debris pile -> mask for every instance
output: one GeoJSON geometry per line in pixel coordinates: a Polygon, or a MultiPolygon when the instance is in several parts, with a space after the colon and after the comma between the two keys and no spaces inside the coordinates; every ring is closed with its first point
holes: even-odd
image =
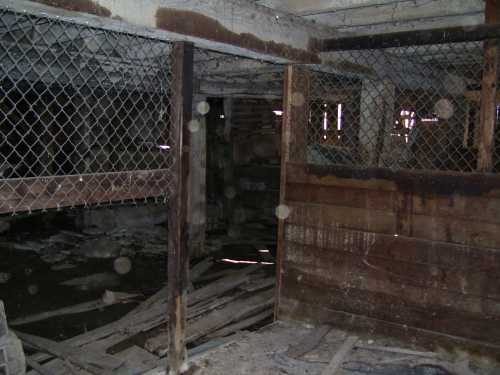
{"type": "MultiPolygon", "coordinates": [[[[73,373],[81,374],[124,373],[142,373],[151,369],[164,367],[167,348],[167,287],[166,285],[121,318],[108,324],[60,342],[20,332],[24,323],[64,314],[70,314],[105,307],[109,302],[115,303],[138,298],[138,296],[124,293],[106,292],[101,301],[93,301],[14,320],[19,330],[18,335],[25,347],[35,351],[28,358],[32,371],[28,374],[49,373],[54,375],[73,373]]],[[[214,267],[214,262],[210,259],[205,259],[194,266],[191,271],[191,285],[188,297],[188,308],[187,343],[192,352],[202,351],[224,340],[220,339],[233,333],[254,326],[258,323],[270,320],[274,301],[274,278],[268,274],[262,266],[257,265],[221,272],[214,267]]],[[[73,280],[71,284],[79,284],[73,280]]]]}

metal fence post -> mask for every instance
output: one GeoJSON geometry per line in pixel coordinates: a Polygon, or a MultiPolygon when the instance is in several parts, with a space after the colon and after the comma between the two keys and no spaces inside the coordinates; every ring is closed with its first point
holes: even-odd
{"type": "Polygon", "coordinates": [[[174,131],[174,146],[175,160],[173,170],[175,187],[170,206],[169,216],[168,259],[168,305],[169,331],[168,362],[169,374],[176,375],[181,373],[183,365],[187,359],[185,337],[187,289],[189,276],[188,229],[187,216],[188,194],[190,133],[188,129],[188,124],[191,119],[192,109],[193,83],[193,60],[194,48],[191,43],[179,42],[174,44],[173,53],[173,80],[172,84],[173,100],[172,115],[174,131]]]}

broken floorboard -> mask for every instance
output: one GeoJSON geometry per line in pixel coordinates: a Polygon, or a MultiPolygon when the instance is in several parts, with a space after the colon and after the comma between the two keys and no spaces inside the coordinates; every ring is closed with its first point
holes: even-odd
{"type": "Polygon", "coordinates": [[[105,308],[116,304],[133,302],[133,300],[139,296],[137,294],[133,294],[109,291],[106,291],[102,298],[100,299],[82,303],[75,305],[66,307],[59,309],[48,311],[24,317],[9,321],[9,325],[14,326],[18,326],[51,318],[64,315],[74,314],[96,310],[105,308]]]}
{"type": "MultiPolygon", "coordinates": [[[[199,286],[188,295],[188,312],[190,339],[198,345],[210,339],[208,334],[229,335],[239,329],[247,327],[249,323],[263,321],[272,309],[274,292],[269,277],[263,271],[262,267],[253,265],[246,267],[210,283],[199,286]]],[[[141,336],[154,337],[162,335],[167,323],[167,296],[165,287],[161,289],[119,320],[59,343],[54,343],[57,348],[65,347],[64,351],[45,350],[41,345],[37,347],[41,352],[29,358],[56,375],[68,374],[68,363],[67,358],[74,358],[79,353],[89,353],[111,359],[111,363],[123,360],[123,351],[138,345],[143,346],[144,342],[139,339],[141,336]]],[[[157,355],[148,353],[152,357],[143,361],[139,360],[144,348],[138,347],[133,350],[140,357],[134,359],[133,363],[126,363],[119,370],[134,368],[153,368],[163,363],[157,355]]],[[[212,260],[201,262],[193,268],[192,274],[197,278],[204,274],[212,264],[212,260]]],[[[77,373],[94,373],[93,368],[81,372],[82,363],[70,362],[76,369],[77,373]]],[[[161,338],[159,338],[157,352],[165,348],[161,338]]],[[[30,374],[36,374],[33,370],[30,374]]]]}

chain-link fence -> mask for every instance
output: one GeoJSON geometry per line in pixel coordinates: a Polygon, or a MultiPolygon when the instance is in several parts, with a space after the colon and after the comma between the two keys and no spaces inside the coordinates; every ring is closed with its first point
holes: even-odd
{"type": "MultiPolygon", "coordinates": [[[[331,63],[320,70],[308,69],[308,83],[304,98],[308,104],[307,145],[307,162],[315,164],[335,164],[362,167],[381,167],[395,169],[419,169],[469,172],[476,169],[477,162],[480,115],[480,99],[484,49],[483,42],[454,43],[366,50],[354,50],[330,52],[328,56],[331,63]]],[[[494,160],[500,161],[498,151],[494,160]]]]}
{"type": "Polygon", "coordinates": [[[109,31],[38,15],[25,14],[3,9],[0,16],[0,212],[12,212],[110,202],[131,201],[148,197],[166,198],[172,186],[170,171],[173,161],[173,125],[171,119],[172,47],[170,43],[120,32],[109,31]]]}

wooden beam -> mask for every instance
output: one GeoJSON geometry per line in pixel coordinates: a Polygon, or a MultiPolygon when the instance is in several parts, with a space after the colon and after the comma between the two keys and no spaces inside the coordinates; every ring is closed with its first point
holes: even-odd
{"type": "Polygon", "coordinates": [[[484,0],[434,0],[430,2],[426,0],[396,0],[388,2],[383,1],[369,6],[339,9],[334,11],[333,7],[328,10],[313,12],[299,12],[298,14],[314,20],[319,23],[333,27],[354,27],[358,26],[386,24],[388,26],[392,23],[403,23],[418,20],[423,20],[435,18],[441,18],[461,16],[484,13],[484,0]]]}
{"type": "Polygon", "coordinates": [[[170,201],[168,226],[169,230],[168,241],[168,304],[169,326],[168,360],[169,374],[176,375],[181,374],[182,369],[186,364],[187,356],[185,336],[187,295],[189,280],[188,227],[188,191],[190,160],[190,132],[188,128],[192,113],[193,81],[193,62],[194,48],[193,44],[185,42],[176,42],[173,49],[173,65],[172,69],[173,89],[172,117],[174,126],[174,137],[175,159],[173,170],[175,181],[175,191],[170,201]]]}
{"type": "Polygon", "coordinates": [[[192,258],[199,257],[205,253],[206,210],[206,159],[207,155],[206,124],[206,119],[204,114],[199,113],[196,107],[199,103],[207,101],[205,96],[197,96],[193,102],[193,121],[189,129],[191,139],[190,146],[189,195],[188,203],[189,241],[189,253],[192,258]]]}
{"type": "Polygon", "coordinates": [[[428,30],[410,31],[372,35],[344,38],[326,39],[319,42],[318,45],[319,50],[324,52],[331,51],[339,51],[363,49],[375,49],[408,46],[414,46],[434,44],[442,44],[475,41],[489,39],[495,39],[500,37],[500,19],[499,22],[491,22],[488,24],[474,27],[472,31],[469,27],[454,27],[428,30]]]}
{"type": "MultiPolygon", "coordinates": [[[[291,65],[285,69],[283,108],[284,112],[281,133],[281,159],[280,192],[280,207],[286,207],[287,164],[292,161],[302,163],[306,163],[307,152],[306,137],[306,129],[308,122],[309,113],[308,106],[309,106],[310,74],[308,70],[302,67],[291,65]]],[[[278,238],[276,267],[277,277],[276,299],[275,310],[275,318],[278,319],[279,306],[282,283],[282,277],[284,270],[285,232],[285,217],[278,215],[278,238]]]]}
{"type": "Polygon", "coordinates": [[[335,31],[327,27],[318,25],[311,21],[262,6],[246,0],[212,0],[208,1],[190,0],[146,0],[142,1],[130,0],[100,0],[75,2],[64,0],[37,0],[31,1],[17,0],[13,2],[9,0],[1,0],[0,5],[4,4],[17,10],[35,14],[45,13],[46,16],[99,27],[149,35],[165,40],[184,40],[192,42],[198,47],[264,60],[285,62],[296,61],[307,62],[320,61],[312,47],[315,38],[322,38],[335,35],[335,31]]]}
{"type": "Polygon", "coordinates": [[[365,8],[376,7],[403,2],[415,2],[415,0],[332,0],[259,0],[258,3],[272,8],[281,10],[303,16],[335,12],[365,8]]]}
{"type": "Polygon", "coordinates": [[[396,20],[388,22],[376,23],[372,23],[361,25],[348,25],[335,28],[340,34],[347,34],[354,36],[368,35],[419,30],[425,30],[441,28],[458,27],[475,27],[484,24],[484,12],[477,13],[470,13],[470,14],[440,17],[422,18],[400,22],[396,20]]]}
{"type": "Polygon", "coordinates": [[[158,197],[168,194],[168,187],[172,178],[170,170],[163,169],[159,170],[149,170],[95,174],[89,174],[65,176],[40,177],[3,180],[0,186],[0,213],[28,212],[45,209],[82,206],[101,203],[142,199],[148,197],[158,197]]]}
{"type": "MultiPolygon", "coordinates": [[[[490,172],[493,167],[494,136],[497,120],[496,100],[499,56],[498,38],[485,41],[484,50],[483,73],[481,91],[480,130],[479,131],[478,160],[477,169],[481,172],[490,172]]],[[[500,0],[486,0],[486,10],[485,15],[487,24],[498,24],[500,21],[500,0]]]]}

